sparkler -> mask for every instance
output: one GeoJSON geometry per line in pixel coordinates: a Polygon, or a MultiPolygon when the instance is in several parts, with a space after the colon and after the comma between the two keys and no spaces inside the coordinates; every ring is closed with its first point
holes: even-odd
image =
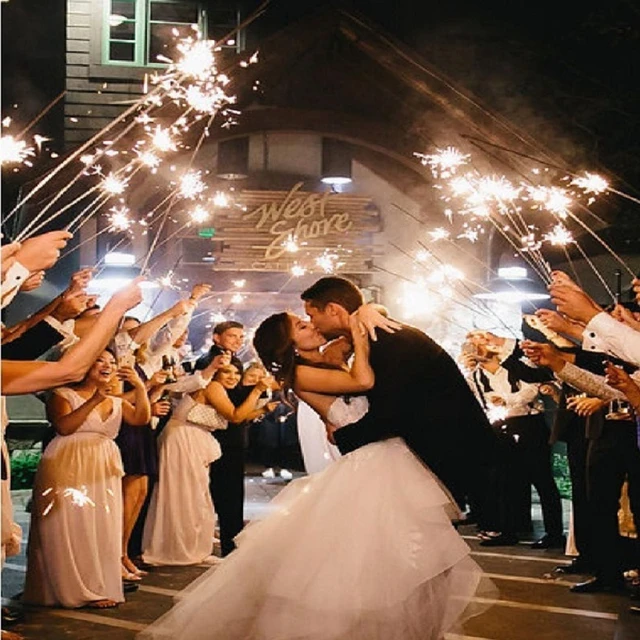
{"type": "Polygon", "coordinates": [[[125,190],[127,186],[127,181],[120,178],[111,172],[110,174],[105,177],[101,184],[101,188],[105,194],[113,195],[121,195],[125,190]]]}
{"type": "Polygon", "coordinates": [[[189,214],[191,220],[195,223],[202,223],[209,219],[210,215],[209,211],[207,211],[202,205],[197,205],[189,214]]]}
{"type": "Polygon", "coordinates": [[[226,193],[221,191],[217,191],[213,199],[213,204],[217,207],[221,208],[225,208],[229,207],[230,203],[229,198],[226,193]]]}
{"type": "Polygon", "coordinates": [[[30,147],[22,140],[18,140],[10,135],[5,135],[0,138],[0,165],[22,164],[31,165],[27,158],[35,155],[34,147],[30,147]]]}
{"type": "Polygon", "coordinates": [[[285,250],[289,253],[295,253],[299,251],[299,246],[295,237],[291,233],[286,239],[283,244],[285,250]]]}
{"type": "Polygon", "coordinates": [[[293,278],[294,277],[300,277],[304,276],[307,272],[306,268],[296,263],[291,267],[290,272],[293,278]]]}
{"type": "Polygon", "coordinates": [[[415,153],[414,155],[419,158],[422,164],[430,167],[434,176],[439,177],[446,177],[453,174],[462,166],[468,163],[470,156],[462,153],[454,147],[449,146],[444,149],[438,149],[435,154],[425,154],[415,153]]]}
{"type": "Polygon", "coordinates": [[[133,223],[133,222],[129,217],[130,210],[124,206],[118,207],[113,207],[110,209],[109,220],[109,224],[112,229],[120,232],[129,230],[133,223]]]}
{"type": "Polygon", "coordinates": [[[543,239],[556,246],[565,246],[574,242],[575,242],[571,232],[561,224],[558,224],[554,226],[552,231],[543,235],[543,239]]]}
{"type": "Polygon", "coordinates": [[[179,194],[182,198],[189,199],[194,199],[197,197],[207,189],[207,185],[202,180],[200,171],[190,171],[181,176],[179,187],[179,194]]]}

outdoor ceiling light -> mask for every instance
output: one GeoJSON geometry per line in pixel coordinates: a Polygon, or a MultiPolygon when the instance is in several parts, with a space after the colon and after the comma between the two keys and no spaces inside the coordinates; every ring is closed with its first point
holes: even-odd
{"type": "Polygon", "coordinates": [[[322,138],[322,158],[321,181],[326,184],[333,185],[345,185],[352,182],[351,163],[351,153],[348,144],[342,141],[331,138],[322,138]]]}

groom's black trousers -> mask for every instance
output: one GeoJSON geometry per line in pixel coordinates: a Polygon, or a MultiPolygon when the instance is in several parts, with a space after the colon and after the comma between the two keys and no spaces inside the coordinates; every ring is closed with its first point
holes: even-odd
{"type": "Polygon", "coordinates": [[[233,539],[243,528],[244,524],[243,510],[244,500],[244,482],[245,454],[243,438],[243,426],[230,424],[227,430],[214,432],[214,436],[220,444],[223,456],[210,465],[210,492],[218,518],[222,556],[226,556],[236,548],[233,539]]]}

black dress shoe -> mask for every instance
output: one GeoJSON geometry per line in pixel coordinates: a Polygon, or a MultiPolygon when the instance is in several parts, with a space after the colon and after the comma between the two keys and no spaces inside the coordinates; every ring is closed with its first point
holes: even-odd
{"type": "Polygon", "coordinates": [[[485,539],[480,542],[480,546],[486,547],[509,546],[518,544],[518,540],[517,536],[510,534],[505,534],[503,533],[498,536],[485,539]]]}
{"type": "Polygon", "coordinates": [[[573,585],[570,589],[571,592],[576,593],[619,593],[625,593],[625,588],[624,581],[622,580],[610,583],[606,582],[599,578],[592,578],[592,579],[573,585]]]}
{"type": "Polygon", "coordinates": [[[588,563],[583,561],[579,558],[574,558],[569,565],[559,565],[555,567],[554,572],[560,574],[564,575],[585,574],[591,574],[593,570],[588,563]]]}
{"type": "Polygon", "coordinates": [[[556,536],[552,536],[547,534],[540,539],[530,545],[534,549],[542,549],[561,548],[563,549],[566,545],[566,538],[564,535],[556,536]]]}
{"type": "Polygon", "coordinates": [[[130,593],[134,592],[138,590],[139,586],[136,582],[124,581],[123,582],[123,589],[124,593],[130,593]]]}
{"type": "Polygon", "coordinates": [[[2,607],[2,613],[1,617],[2,621],[2,627],[4,628],[9,627],[23,621],[24,617],[23,611],[19,609],[7,607],[2,607]]]}

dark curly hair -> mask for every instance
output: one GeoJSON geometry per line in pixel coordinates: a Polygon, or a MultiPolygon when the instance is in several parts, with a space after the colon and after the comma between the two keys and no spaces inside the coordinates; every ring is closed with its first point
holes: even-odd
{"type": "Polygon", "coordinates": [[[268,317],[258,326],[253,339],[253,346],[266,369],[287,389],[292,388],[295,375],[295,368],[298,363],[294,343],[292,338],[293,328],[289,313],[283,312],[268,317]]]}

